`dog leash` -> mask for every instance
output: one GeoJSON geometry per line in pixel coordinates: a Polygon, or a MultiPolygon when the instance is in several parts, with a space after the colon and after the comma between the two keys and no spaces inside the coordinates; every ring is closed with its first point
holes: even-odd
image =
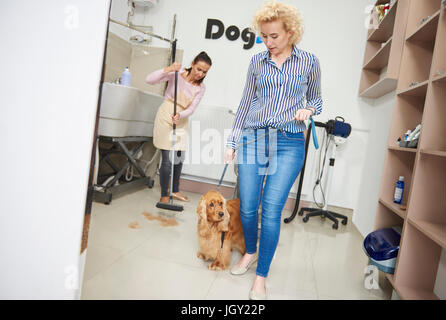
{"type": "Polygon", "coordinates": [[[225,231],[222,231],[221,240],[221,249],[223,249],[223,244],[225,235],[225,231]]]}
{"type": "MultiPolygon", "coordinates": [[[[310,117],[310,126],[312,126],[312,133],[313,143],[316,150],[319,148],[316,132],[315,128],[316,129],[313,117],[310,117]]],[[[247,142],[246,143],[237,145],[237,146],[236,150],[245,145],[255,142],[261,138],[262,138],[270,134],[270,132],[267,133],[251,141],[247,142]]],[[[221,185],[229,163],[226,163],[222,174],[218,184],[217,189],[219,191],[221,185]]],[[[279,130],[286,126],[295,122],[296,120],[294,119],[290,121],[289,121],[284,124],[281,125],[276,128],[275,129],[279,130]]],[[[223,240],[223,235],[222,238],[223,240]]]]}

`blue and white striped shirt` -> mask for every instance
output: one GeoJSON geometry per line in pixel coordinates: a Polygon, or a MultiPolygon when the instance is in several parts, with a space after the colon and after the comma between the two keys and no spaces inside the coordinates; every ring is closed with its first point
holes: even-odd
{"type": "MultiPolygon", "coordinates": [[[[253,56],[248,69],[247,78],[241,102],[237,111],[232,130],[228,137],[226,145],[232,149],[236,149],[244,128],[278,127],[293,119],[299,108],[312,107],[317,111],[313,115],[320,114],[322,110],[321,87],[321,75],[319,61],[315,55],[302,50],[294,46],[291,54],[279,69],[269,56],[268,50],[253,56]]],[[[306,130],[305,122],[299,121],[283,127],[284,131],[296,133],[306,130]]]]}

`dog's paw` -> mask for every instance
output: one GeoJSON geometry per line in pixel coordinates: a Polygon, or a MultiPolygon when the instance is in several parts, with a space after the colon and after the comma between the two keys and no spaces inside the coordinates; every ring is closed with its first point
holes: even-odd
{"type": "Polygon", "coordinates": [[[204,255],[200,252],[198,252],[197,255],[198,258],[201,259],[206,260],[206,256],[204,255]]]}
{"type": "Polygon", "coordinates": [[[216,260],[208,266],[208,269],[212,270],[217,271],[225,270],[227,267],[219,261],[217,260],[216,260]]]}

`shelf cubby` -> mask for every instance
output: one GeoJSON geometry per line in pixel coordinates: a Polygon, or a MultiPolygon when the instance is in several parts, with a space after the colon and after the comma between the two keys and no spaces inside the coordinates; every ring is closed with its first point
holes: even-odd
{"type": "Polygon", "coordinates": [[[409,12],[406,30],[406,38],[411,35],[416,33],[417,30],[423,29],[428,22],[433,17],[440,12],[441,4],[441,0],[410,0],[409,12]]]}
{"type": "Polygon", "coordinates": [[[422,123],[423,113],[425,102],[425,95],[419,94],[421,95],[415,94],[416,91],[404,92],[399,94],[396,98],[396,104],[393,112],[392,125],[390,128],[388,142],[388,146],[394,150],[400,150],[411,149],[409,148],[400,148],[397,142],[398,138],[403,136],[409,130],[413,130],[418,124],[422,123]]]}
{"type": "MultiPolygon", "coordinates": [[[[394,28],[398,3],[397,1],[389,10],[389,11],[379,23],[376,29],[372,29],[368,36],[368,41],[383,42],[381,43],[387,42],[394,32],[394,28]]],[[[376,5],[386,3],[390,1],[377,1],[376,5]]]]}
{"type": "Polygon", "coordinates": [[[414,83],[420,84],[425,82],[430,79],[430,74],[433,60],[434,48],[437,36],[437,31],[441,14],[440,8],[441,4],[441,0],[410,0],[409,9],[404,46],[401,64],[404,65],[401,72],[397,90],[400,91],[410,89],[414,83]]]}
{"type": "Polygon", "coordinates": [[[423,83],[429,79],[433,53],[433,42],[406,41],[402,58],[402,64],[406,67],[402,68],[398,85],[397,91],[403,91],[411,88],[411,84],[416,83],[420,84],[423,83]]]}
{"type": "Polygon", "coordinates": [[[441,247],[428,237],[409,221],[405,225],[403,231],[402,239],[400,247],[396,269],[393,279],[393,285],[399,296],[405,300],[439,300],[433,291],[435,283],[441,251],[441,247]]]}
{"type": "MultiPolygon", "coordinates": [[[[432,79],[444,79],[446,76],[446,42],[443,40],[446,39],[446,10],[442,9],[440,14],[437,33],[437,40],[435,44],[431,73],[432,79]]],[[[443,8],[446,8],[444,5],[443,8]]]]}
{"type": "Polygon", "coordinates": [[[446,249],[446,169],[446,157],[439,156],[427,153],[421,153],[417,163],[415,175],[413,176],[412,192],[410,196],[411,201],[407,215],[409,218],[420,226],[425,226],[426,235],[446,249]]]}
{"type": "Polygon", "coordinates": [[[386,163],[384,167],[382,186],[380,196],[381,201],[387,204],[392,204],[394,195],[396,182],[398,181],[399,176],[404,176],[405,180],[405,187],[403,195],[402,204],[406,204],[408,201],[408,197],[412,180],[412,175],[416,154],[411,152],[402,152],[394,150],[387,150],[387,156],[386,163]]]}
{"type": "Polygon", "coordinates": [[[434,43],[437,30],[438,22],[440,14],[440,10],[439,10],[431,16],[410,34],[406,37],[406,41],[412,41],[412,42],[416,41],[421,42],[434,43]]]}
{"type": "Polygon", "coordinates": [[[364,66],[363,69],[370,70],[374,70],[379,71],[386,67],[388,62],[392,40],[392,38],[390,38],[387,42],[379,45],[379,49],[376,52],[367,62],[364,66]]]}
{"type": "MultiPolygon", "coordinates": [[[[379,206],[378,210],[377,215],[381,217],[377,223],[376,228],[386,228],[396,226],[402,226],[403,222],[406,217],[406,210],[402,210],[400,205],[395,203],[388,200],[383,199],[379,198],[379,206]],[[393,214],[388,213],[394,213],[393,214]]],[[[378,216],[376,220],[378,221],[378,216]]]]}
{"type": "Polygon", "coordinates": [[[423,116],[423,125],[419,143],[420,149],[432,152],[446,152],[446,82],[443,77],[443,80],[433,81],[430,85],[426,101],[426,108],[428,111],[423,116]]]}
{"type": "Polygon", "coordinates": [[[379,42],[373,41],[369,41],[367,44],[364,57],[364,63],[365,61],[364,69],[368,62],[370,61],[375,57],[382,48],[383,46],[383,44],[379,42]]]}
{"type": "MultiPolygon", "coordinates": [[[[397,0],[391,7],[387,13],[378,25],[376,29],[370,29],[368,33],[359,90],[359,97],[375,99],[395,90],[397,86],[397,81],[400,70],[401,54],[403,47],[405,36],[405,30],[408,8],[408,3],[404,0],[397,0]]],[[[388,3],[389,1],[378,0],[375,5],[388,3]]]]}

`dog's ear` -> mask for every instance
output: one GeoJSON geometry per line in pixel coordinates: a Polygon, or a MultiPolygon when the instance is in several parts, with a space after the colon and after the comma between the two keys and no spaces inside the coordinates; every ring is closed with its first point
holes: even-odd
{"type": "Polygon", "coordinates": [[[218,225],[218,230],[226,232],[229,231],[229,227],[230,215],[228,210],[227,209],[227,202],[225,198],[223,201],[223,207],[224,215],[223,219],[218,225]]]}
{"type": "Polygon", "coordinates": [[[201,198],[196,210],[198,217],[198,231],[200,236],[202,237],[206,237],[211,234],[210,233],[210,228],[207,219],[206,201],[206,197],[204,194],[201,198]]]}
{"type": "Polygon", "coordinates": [[[206,212],[206,199],[205,195],[203,195],[200,200],[199,204],[197,205],[196,212],[198,216],[204,219],[207,219],[206,212]]]}

